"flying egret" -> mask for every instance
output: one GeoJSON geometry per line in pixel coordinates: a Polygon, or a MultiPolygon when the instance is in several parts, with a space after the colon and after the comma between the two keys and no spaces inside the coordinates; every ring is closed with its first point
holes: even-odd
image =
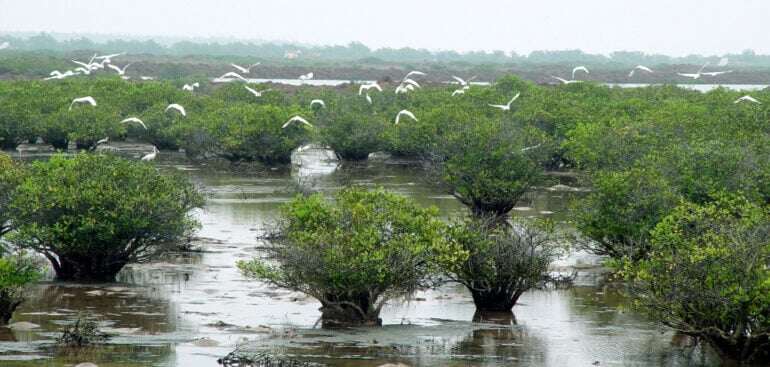
{"type": "Polygon", "coordinates": [[[94,98],[90,96],[85,96],[87,97],[82,97],[73,99],[69,107],[69,110],[72,110],[73,105],[77,103],[78,104],[89,104],[92,106],[97,106],[97,104],[94,98]]]}
{"type": "Polygon", "coordinates": [[[108,143],[109,141],[109,137],[105,137],[105,138],[98,140],[95,144],[95,146],[99,146],[99,145],[108,143]]]}
{"type": "Polygon", "coordinates": [[[243,67],[233,63],[230,64],[231,66],[239,71],[244,74],[249,74],[252,67],[257,66],[261,64],[258,62],[257,63],[250,65],[247,67],[243,67]]]}
{"type": "Polygon", "coordinates": [[[645,66],[641,65],[637,65],[632,69],[628,75],[629,78],[633,77],[634,73],[635,75],[636,70],[639,70],[644,71],[649,73],[653,73],[655,72],[651,69],[645,66]]]}
{"type": "Polygon", "coordinates": [[[371,97],[368,93],[368,91],[365,97],[368,103],[371,104],[373,103],[373,101],[371,97]]]}
{"type": "Polygon", "coordinates": [[[519,92],[505,105],[497,105],[489,104],[490,107],[498,108],[504,111],[509,111],[511,107],[511,104],[520,96],[520,92],[519,92]]]}
{"type": "Polygon", "coordinates": [[[126,69],[132,64],[129,64],[125,65],[121,70],[121,68],[117,66],[112,64],[109,64],[106,66],[114,70],[121,76],[125,75],[125,73],[126,69]]]}
{"type": "Polygon", "coordinates": [[[683,77],[692,78],[693,80],[698,79],[701,77],[701,73],[677,73],[678,75],[683,77]]]}
{"type": "Polygon", "coordinates": [[[578,66],[572,69],[572,77],[573,81],[575,79],[575,75],[577,71],[582,71],[586,73],[586,74],[590,74],[589,70],[584,66],[578,66]]]}
{"type": "Polygon", "coordinates": [[[147,76],[140,76],[140,79],[144,81],[148,81],[155,80],[155,77],[147,76]]]}
{"type": "Polygon", "coordinates": [[[103,62],[111,63],[111,59],[115,57],[121,56],[125,54],[125,52],[123,52],[121,53],[114,54],[99,56],[95,56],[92,58],[92,62],[95,59],[99,59],[103,62]]]}
{"type": "Polygon", "coordinates": [[[168,112],[171,109],[178,111],[182,116],[186,117],[186,112],[183,106],[182,106],[178,104],[172,104],[168,105],[164,112],[168,112]]]}
{"type": "Polygon", "coordinates": [[[256,97],[262,97],[263,93],[264,93],[271,90],[272,89],[267,89],[260,91],[258,91],[248,86],[244,86],[246,90],[247,90],[251,93],[256,97]]]}
{"type": "Polygon", "coordinates": [[[130,117],[125,119],[120,122],[121,124],[132,123],[136,123],[140,124],[146,131],[148,129],[144,122],[138,118],[134,117],[130,117]]]}
{"type": "Polygon", "coordinates": [[[313,79],[314,75],[314,73],[313,72],[309,72],[309,73],[302,75],[301,75],[297,78],[300,80],[308,80],[313,79]]]}
{"type": "Polygon", "coordinates": [[[91,63],[86,63],[78,61],[73,59],[74,60],[70,60],[74,63],[80,65],[80,66],[89,70],[91,70],[91,63]]]}
{"type": "Polygon", "coordinates": [[[50,73],[51,77],[44,78],[44,80],[61,79],[63,79],[71,76],[76,75],[72,70],[68,70],[64,73],[59,72],[58,70],[55,70],[50,73]]]}
{"type": "Polygon", "coordinates": [[[409,84],[407,85],[412,85],[418,88],[421,88],[421,86],[415,81],[409,78],[405,78],[403,82],[404,83],[409,84]]]}
{"type": "Polygon", "coordinates": [[[722,58],[721,58],[717,65],[717,66],[722,67],[727,66],[729,62],[729,61],[728,57],[724,57],[722,58]]]}
{"type": "Polygon", "coordinates": [[[301,123],[310,127],[314,126],[311,124],[305,119],[298,115],[296,115],[289,119],[286,123],[282,125],[282,129],[288,127],[291,123],[296,122],[301,123]]]}
{"type": "Polygon", "coordinates": [[[316,104],[320,105],[322,108],[326,108],[325,102],[323,100],[319,99],[315,99],[310,102],[310,106],[311,108],[316,104]]]}
{"type": "Polygon", "coordinates": [[[382,92],[382,88],[380,86],[377,82],[371,82],[373,83],[361,85],[359,88],[359,93],[358,91],[359,96],[362,95],[363,91],[368,91],[373,88],[378,90],[378,91],[382,92]]]}
{"type": "Polygon", "coordinates": [[[583,81],[578,80],[567,80],[559,77],[553,76],[550,77],[559,81],[564,84],[565,84],[579,83],[583,81]]]}
{"type": "Polygon", "coordinates": [[[234,72],[228,72],[223,75],[218,78],[218,79],[223,80],[230,80],[233,78],[235,78],[248,83],[248,79],[245,78],[239,74],[234,72]]]}
{"type": "Polygon", "coordinates": [[[744,101],[749,102],[751,102],[757,104],[761,104],[761,102],[754,98],[749,95],[744,95],[746,96],[741,97],[733,102],[736,104],[737,104],[744,101]]]}
{"type": "Polygon", "coordinates": [[[7,49],[10,47],[10,43],[7,41],[0,43],[0,50],[7,49]]]}
{"type": "Polygon", "coordinates": [[[465,90],[463,89],[458,89],[452,92],[452,96],[461,95],[465,94],[465,90]]]}
{"type": "Polygon", "coordinates": [[[159,153],[158,149],[154,146],[153,147],[153,152],[143,156],[141,159],[141,161],[151,161],[156,159],[158,153],[159,153]]]}
{"type": "Polygon", "coordinates": [[[708,76],[717,76],[733,72],[732,70],[726,70],[728,71],[724,71],[706,72],[702,72],[701,75],[708,76]]]}
{"type": "Polygon", "coordinates": [[[457,76],[454,76],[453,74],[452,78],[456,80],[461,86],[469,86],[470,82],[478,76],[474,76],[468,79],[467,81],[457,76]]]}
{"type": "Polygon", "coordinates": [[[183,91],[188,91],[193,92],[195,88],[199,86],[199,83],[195,82],[197,83],[189,84],[184,84],[182,88],[183,91]]]}
{"type": "Polygon", "coordinates": [[[90,75],[91,71],[90,69],[82,67],[79,67],[74,69],[74,70],[80,72],[85,75],[90,75]]]}
{"type": "Polygon", "coordinates": [[[409,117],[415,121],[419,121],[412,112],[409,111],[405,109],[397,113],[395,120],[395,124],[398,125],[400,120],[400,117],[403,115],[409,117]]]}
{"type": "Polygon", "coordinates": [[[420,76],[424,76],[427,74],[425,73],[420,71],[414,70],[406,74],[406,75],[404,78],[404,80],[409,78],[410,76],[415,75],[420,76]]]}

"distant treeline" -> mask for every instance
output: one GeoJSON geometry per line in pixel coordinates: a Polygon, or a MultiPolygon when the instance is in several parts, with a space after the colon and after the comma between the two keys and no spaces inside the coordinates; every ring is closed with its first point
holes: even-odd
{"type": "Polygon", "coordinates": [[[746,50],[741,53],[716,56],[690,55],[683,57],[674,57],[658,54],[648,54],[636,51],[618,51],[607,55],[586,53],[579,50],[533,51],[528,56],[500,50],[489,52],[483,51],[463,52],[405,48],[388,48],[372,49],[361,43],[353,42],[347,45],[323,46],[313,46],[273,42],[240,41],[220,42],[194,41],[180,41],[166,44],[151,40],[137,40],[109,39],[98,42],[88,38],[57,39],[52,34],[42,33],[34,36],[0,35],[0,42],[9,42],[11,49],[26,51],[45,51],[68,52],[87,50],[110,52],[126,52],[134,54],[171,55],[193,55],[258,57],[265,59],[284,59],[288,57],[309,61],[366,61],[373,64],[378,62],[419,63],[431,62],[446,63],[495,64],[573,64],[583,63],[594,65],[600,64],[624,67],[637,65],[690,64],[717,63],[721,57],[728,57],[731,64],[746,67],[770,67],[770,55],[760,55],[751,50],[746,50]]]}

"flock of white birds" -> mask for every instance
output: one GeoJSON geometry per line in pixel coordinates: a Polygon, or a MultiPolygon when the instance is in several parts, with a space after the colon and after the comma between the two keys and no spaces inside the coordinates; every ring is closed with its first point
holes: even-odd
{"type": "MultiPolygon", "coordinates": [[[[72,60],[78,67],[72,70],[68,70],[63,73],[57,70],[52,71],[45,80],[60,79],[78,75],[89,75],[93,72],[106,69],[114,70],[124,81],[131,78],[126,75],[126,70],[131,64],[120,67],[112,63],[112,59],[125,55],[123,53],[104,55],[94,55],[87,63],[76,60],[72,60]]],[[[406,74],[400,81],[395,90],[395,94],[403,94],[413,92],[423,87],[414,79],[428,75],[423,72],[415,70],[406,74]]],[[[233,63],[229,65],[237,71],[227,72],[214,81],[227,82],[240,81],[250,85],[251,81],[240,74],[249,74],[252,68],[261,64],[257,63],[244,67],[233,63]]],[[[374,90],[383,93],[383,88],[376,82],[370,82],[359,86],[358,95],[363,96],[370,105],[374,102],[370,92],[374,90]]],[[[452,96],[462,96],[471,87],[471,83],[476,77],[472,77],[466,80],[457,76],[451,76],[455,80],[448,82],[461,86],[452,92],[452,96]]],[[[716,76],[732,72],[731,70],[705,72],[708,62],[695,73],[676,73],[681,76],[696,79],[706,76],[716,76]]],[[[578,66],[573,68],[570,80],[555,76],[550,76],[563,84],[570,84],[583,82],[576,79],[578,71],[590,75],[589,69],[585,66],[578,66]]],[[[90,96],[86,96],[73,99],[69,107],[71,111],[75,105],[89,105],[93,107],[97,106],[96,100],[90,96]]],[[[302,116],[298,115],[292,117],[281,126],[286,128],[293,124],[299,124],[312,128],[312,124],[302,116]]],[[[521,93],[517,93],[505,104],[489,104],[490,107],[510,112],[513,103],[520,97],[521,93]]],[[[394,124],[398,125],[403,117],[407,117],[415,121],[419,121],[413,113],[405,109],[396,114],[394,124]]],[[[174,111],[184,117],[188,116],[186,110],[180,104],[172,103],[166,107],[165,112],[174,111]]],[[[643,65],[638,65],[629,72],[628,77],[632,78],[636,72],[654,73],[653,70],[643,65]]],[[[123,124],[133,123],[138,124],[147,130],[145,123],[137,117],[129,117],[119,122],[123,124]]],[[[758,104],[762,103],[748,94],[734,101],[734,103],[748,102],[758,104]]],[[[269,89],[258,91],[245,84],[245,89],[255,97],[262,97],[269,89]]],[[[158,155],[158,150],[153,146],[153,152],[142,157],[141,161],[153,161],[158,155]]],[[[200,87],[200,82],[185,84],[181,89],[191,92],[200,87]]],[[[315,99],[310,102],[310,107],[326,108],[326,103],[320,99],[315,99]]],[[[311,72],[298,76],[299,80],[305,81],[313,79],[315,73],[311,72]]],[[[728,60],[724,57],[717,66],[727,66],[728,60]]],[[[109,138],[98,140],[97,145],[107,143],[109,138]]],[[[154,77],[140,76],[140,80],[154,80],[154,77]]]]}

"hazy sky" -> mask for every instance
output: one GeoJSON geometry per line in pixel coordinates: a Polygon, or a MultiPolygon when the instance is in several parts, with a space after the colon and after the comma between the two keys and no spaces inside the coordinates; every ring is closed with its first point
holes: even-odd
{"type": "Polygon", "coordinates": [[[637,50],[678,55],[693,53],[719,54],[752,48],[759,53],[770,53],[770,0],[582,0],[529,0],[525,1],[503,0],[344,0],[271,0],[0,0],[0,31],[41,31],[71,33],[127,34],[141,36],[224,37],[292,41],[317,44],[344,44],[356,40],[374,48],[407,46],[433,49],[476,50],[497,49],[522,53],[545,49],[580,49],[590,52],[606,53],[618,50],[637,50]]]}

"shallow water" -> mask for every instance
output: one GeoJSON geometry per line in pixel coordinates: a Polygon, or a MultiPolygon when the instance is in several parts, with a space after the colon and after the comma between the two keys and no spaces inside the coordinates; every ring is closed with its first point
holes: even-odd
{"type": "MultiPolygon", "coordinates": [[[[79,284],[46,282],[33,286],[26,301],[15,314],[12,323],[27,322],[40,326],[23,331],[0,327],[0,365],[25,366],[69,366],[86,360],[104,366],[217,366],[216,360],[236,348],[251,352],[266,351],[338,366],[372,366],[397,361],[420,366],[588,366],[598,361],[602,366],[717,365],[711,351],[682,347],[683,339],[626,309],[626,302],[613,285],[605,282],[596,258],[580,252],[558,262],[563,267],[579,265],[579,279],[571,289],[533,291],[525,294],[514,309],[515,323],[474,323],[474,305],[464,288],[452,285],[417,294],[411,301],[395,300],[383,309],[383,328],[329,331],[314,328],[320,315],[317,302],[305,296],[244,279],[233,266],[236,261],[259,255],[257,235],[275,218],[278,208],[298,186],[308,190],[331,192],[349,183],[383,187],[414,198],[423,205],[436,205],[447,219],[460,214],[465,209],[452,197],[436,190],[418,167],[377,163],[304,165],[296,169],[258,172],[221,171],[176,160],[160,161],[162,169],[180,171],[196,182],[208,194],[207,207],[197,213],[202,225],[197,242],[203,251],[168,255],[156,262],[126,267],[114,284],[79,284]],[[74,352],[56,349],[53,344],[63,325],[81,314],[99,320],[104,331],[117,335],[106,345],[74,352]]],[[[544,188],[528,196],[517,209],[518,215],[531,216],[549,215],[562,222],[567,202],[578,193],[558,187],[551,190],[544,188]]],[[[552,183],[573,184],[569,178],[560,177],[552,183]]]]}

